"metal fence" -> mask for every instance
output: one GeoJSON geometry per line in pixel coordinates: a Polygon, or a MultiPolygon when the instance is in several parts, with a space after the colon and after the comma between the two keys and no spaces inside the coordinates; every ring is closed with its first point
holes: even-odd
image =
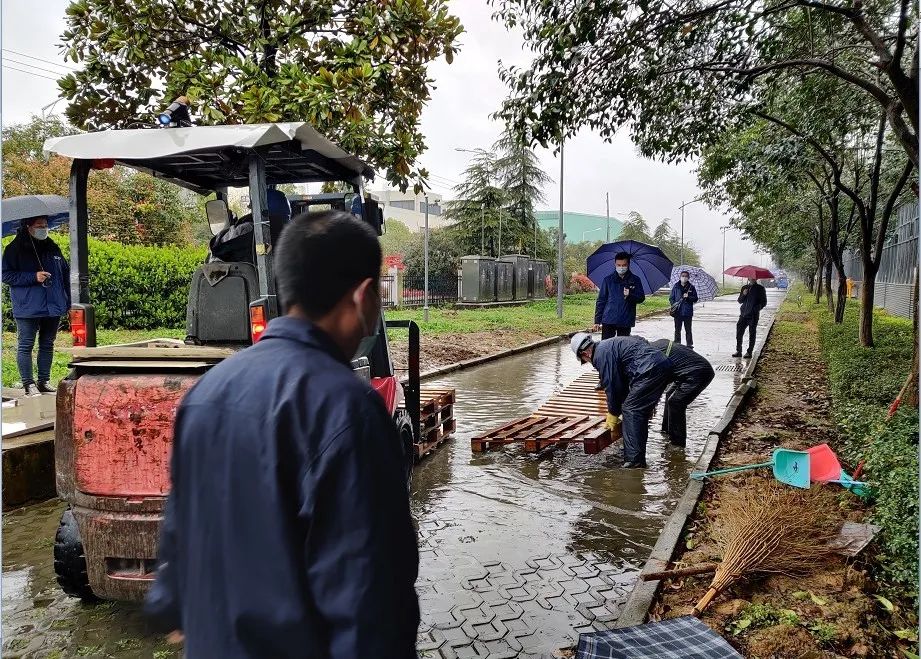
{"type": "MultiPolygon", "coordinates": [[[[911,317],[916,298],[914,288],[915,272],[918,266],[918,228],[919,208],[917,202],[901,206],[898,211],[894,229],[891,233],[883,249],[875,290],[875,305],[884,308],[892,314],[904,317],[911,317]]],[[[855,282],[855,295],[863,281],[863,270],[859,252],[849,249],[844,256],[845,274],[855,282]]]]}
{"type": "MultiPolygon", "coordinates": [[[[385,307],[404,306],[402,307],[423,306],[425,299],[425,287],[424,276],[408,276],[403,273],[397,276],[387,275],[380,277],[380,289],[382,302],[385,307]]],[[[452,304],[458,302],[461,279],[457,274],[429,274],[429,306],[452,304]]]]}

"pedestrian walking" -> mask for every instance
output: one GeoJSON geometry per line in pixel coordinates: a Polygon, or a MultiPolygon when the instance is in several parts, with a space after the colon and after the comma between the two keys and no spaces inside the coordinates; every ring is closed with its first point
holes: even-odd
{"type": "Polygon", "coordinates": [[[374,657],[414,659],[419,611],[414,585],[418,567],[417,543],[410,514],[403,450],[395,426],[379,396],[351,370],[352,356],[367,353],[379,328],[381,305],[378,283],[382,253],[374,230],[348,213],[331,211],[299,216],[282,231],[275,258],[276,289],[286,315],[272,320],[259,341],[209,370],[183,400],[177,413],[171,462],[171,487],[162,528],[156,578],[147,599],[147,610],[162,629],[182,632],[187,656],[232,658],[374,657]]]}
{"type": "Polygon", "coordinates": [[[737,323],[736,340],[736,352],[731,356],[736,357],[742,357],[742,344],[746,329],[748,330],[749,342],[744,358],[751,358],[756,340],[756,332],[761,310],[767,305],[766,289],[755,278],[749,277],[747,284],[742,287],[738,300],[740,304],[740,317],[737,323]]]}
{"type": "Polygon", "coordinates": [[[706,358],[677,342],[662,339],[652,342],[650,345],[663,353],[669,359],[674,380],[666,389],[664,393],[665,402],[662,428],[662,432],[668,435],[672,444],[681,447],[686,446],[687,436],[686,412],[688,407],[712,381],[715,375],[713,367],[706,358]]]}
{"type": "Polygon", "coordinates": [[[69,284],[70,276],[69,266],[59,247],[49,236],[47,216],[24,220],[16,235],[2,253],[2,281],[10,287],[12,314],[17,326],[17,365],[25,395],[52,393],[56,390],[51,382],[51,369],[53,361],[54,345],[61,317],[69,311],[71,300],[69,284]],[[36,338],[38,336],[37,383],[34,376],[32,359],[36,338]]]}
{"type": "Polygon", "coordinates": [[[616,337],[596,342],[586,333],[578,333],[572,338],[571,347],[581,363],[591,362],[598,372],[601,383],[606,392],[608,414],[621,417],[621,425],[624,444],[624,468],[646,468],[646,447],[650,422],[658,402],[667,386],[672,380],[671,366],[663,352],[651,346],[643,337],[616,337]]]}
{"type": "Polygon", "coordinates": [[[693,308],[699,299],[696,287],[690,281],[690,274],[688,270],[680,273],[679,281],[674,284],[669,296],[671,307],[670,312],[673,317],[675,326],[674,339],[676,343],[681,343],[681,329],[683,324],[686,344],[689,348],[693,348],[692,324],[693,314],[693,308]]]}
{"type": "Polygon", "coordinates": [[[603,339],[619,336],[629,336],[636,322],[636,307],[646,299],[641,280],[630,271],[630,254],[620,251],[615,257],[615,272],[605,277],[600,288],[595,311],[595,331],[601,330],[603,339]]]}

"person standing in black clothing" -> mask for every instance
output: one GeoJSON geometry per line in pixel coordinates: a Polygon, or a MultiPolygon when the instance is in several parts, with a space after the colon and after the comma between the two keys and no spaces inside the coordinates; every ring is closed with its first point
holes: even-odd
{"type": "Polygon", "coordinates": [[[662,338],[649,344],[654,348],[663,352],[671,365],[674,380],[664,392],[665,402],[662,426],[662,432],[668,435],[671,443],[676,446],[685,447],[687,439],[687,431],[686,412],[688,407],[712,381],[715,375],[714,370],[707,359],[687,347],[662,338]]]}
{"type": "Polygon", "coordinates": [[[687,270],[680,273],[679,281],[674,284],[670,294],[671,314],[674,319],[675,328],[674,339],[675,343],[681,343],[681,327],[684,326],[686,345],[693,349],[692,322],[694,304],[699,300],[696,287],[690,283],[690,274],[687,270]]]}
{"type": "Polygon", "coordinates": [[[736,351],[732,357],[742,357],[742,344],[744,335],[747,327],[749,335],[748,351],[743,355],[746,359],[751,358],[756,340],[756,331],[761,311],[767,304],[766,289],[750,276],[749,283],[742,287],[738,300],[740,304],[740,317],[737,323],[736,340],[736,351]]]}

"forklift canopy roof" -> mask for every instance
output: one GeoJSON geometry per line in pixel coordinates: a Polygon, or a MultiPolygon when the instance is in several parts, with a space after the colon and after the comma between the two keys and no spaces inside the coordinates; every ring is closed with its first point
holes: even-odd
{"type": "Polygon", "coordinates": [[[248,185],[247,153],[256,150],[265,158],[267,184],[328,181],[333,180],[354,181],[361,176],[372,180],[375,174],[370,167],[318,133],[310,124],[299,122],[268,124],[204,126],[177,128],[109,130],[47,139],[44,145],[46,155],[52,153],[75,159],[99,160],[110,159],[124,165],[168,179],[189,188],[204,192],[223,187],[244,187],[248,185]]]}

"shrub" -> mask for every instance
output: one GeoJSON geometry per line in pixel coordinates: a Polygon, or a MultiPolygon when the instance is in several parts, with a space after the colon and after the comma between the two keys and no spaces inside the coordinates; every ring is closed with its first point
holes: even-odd
{"type": "MultiPolygon", "coordinates": [[[[101,329],[150,329],[184,326],[188,292],[193,272],[204,261],[207,251],[205,247],[151,247],[126,245],[89,238],[88,254],[90,285],[90,300],[95,306],[97,327],[101,329]]],[[[3,329],[14,330],[8,287],[3,286],[3,329]]],[[[69,250],[68,236],[55,233],[54,238],[66,256],[69,250]]]]}
{"type": "Polygon", "coordinates": [[[566,292],[569,294],[578,293],[584,293],[596,291],[597,287],[595,285],[586,275],[579,273],[573,273],[570,278],[569,286],[566,292]]]}

